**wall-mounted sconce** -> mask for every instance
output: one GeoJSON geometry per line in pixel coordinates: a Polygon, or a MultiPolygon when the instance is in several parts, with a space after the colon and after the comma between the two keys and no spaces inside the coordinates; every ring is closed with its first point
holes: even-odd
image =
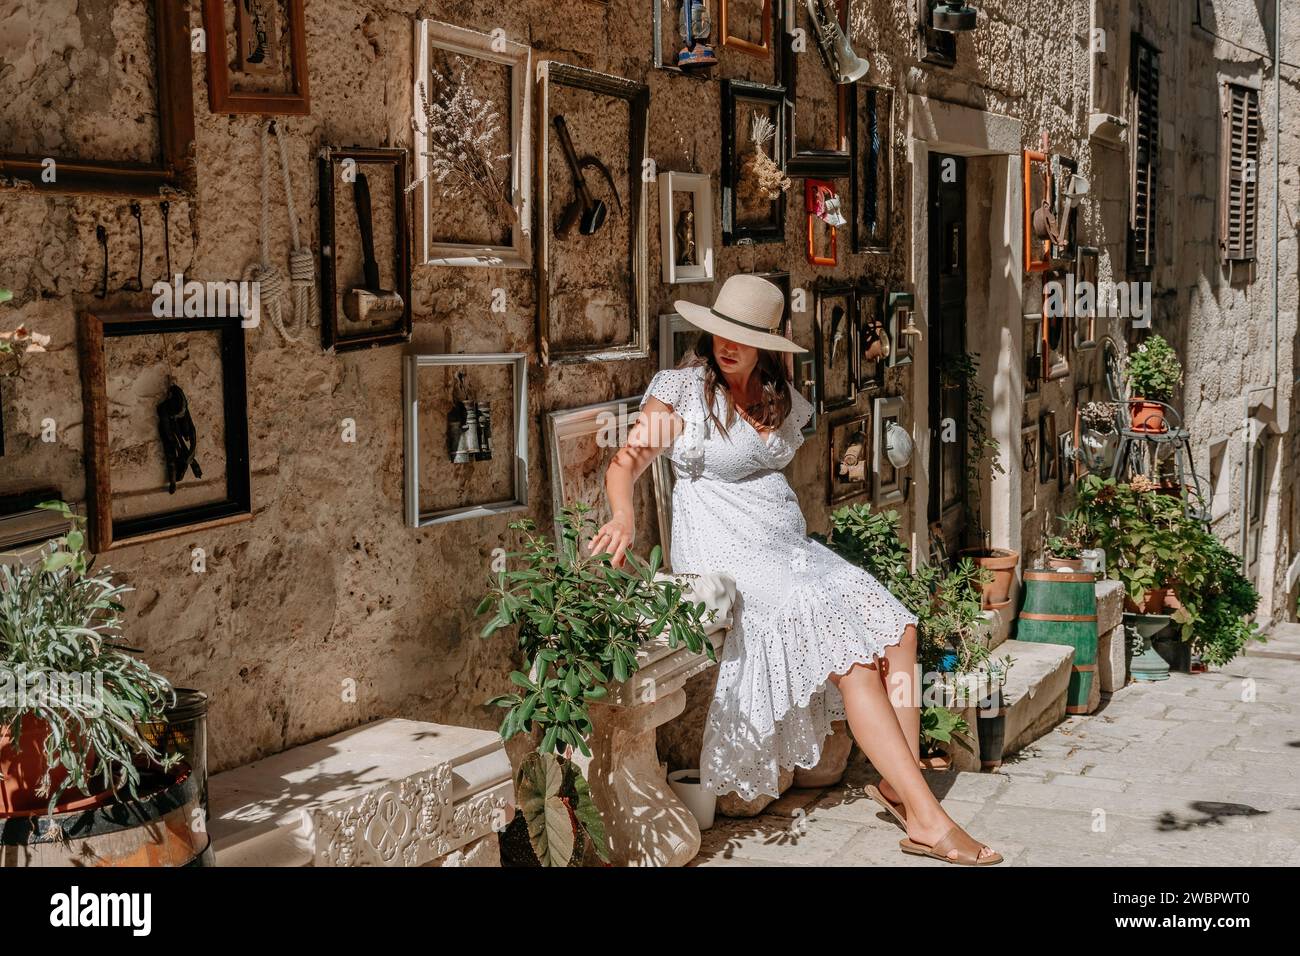
{"type": "Polygon", "coordinates": [[[931,27],[936,30],[952,33],[974,31],[977,26],[977,11],[960,0],[943,0],[934,6],[931,12],[931,27]]]}

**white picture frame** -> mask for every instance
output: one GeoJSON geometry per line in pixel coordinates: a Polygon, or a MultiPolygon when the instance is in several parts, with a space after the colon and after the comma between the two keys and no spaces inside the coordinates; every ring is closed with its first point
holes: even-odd
{"type": "MultiPolygon", "coordinates": [[[[562,445],[567,441],[592,436],[599,445],[602,431],[609,438],[608,444],[601,446],[616,450],[625,444],[628,432],[635,424],[640,414],[640,397],[636,396],[550,412],[546,416],[547,453],[550,473],[555,531],[558,538],[562,530],[560,519],[562,509],[579,493],[570,480],[562,445]]],[[[604,495],[603,488],[595,496],[600,500],[586,502],[592,505],[598,526],[608,519],[608,515],[602,513],[604,495]]],[[[601,481],[602,476],[592,476],[597,482],[601,481]]]]}
{"type": "Polygon", "coordinates": [[[485,353],[481,354],[409,354],[403,357],[404,458],[404,513],[406,526],[416,528],[459,520],[497,515],[526,509],[528,505],[528,426],[527,355],[523,353],[485,353]],[[506,365],[512,368],[513,426],[512,442],[514,495],[511,499],[426,511],[421,508],[419,494],[419,408],[418,373],[421,368],[462,365],[506,365]]]}
{"type": "Polygon", "coordinates": [[[901,396],[875,398],[873,402],[873,458],[872,462],[873,482],[873,500],[877,505],[904,501],[902,468],[895,467],[888,459],[885,453],[887,429],[892,422],[897,422],[901,427],[904,401],[901,396]]]}
{"type": "Polygon", "coordinates": [[[414,24],[415,44],[413,89],[414,121],[414,172],[417,183],[413,214],[416,265],[507,268],[531,268],[533,264],[532,236],[533,142],[532,129],[533,63],[532,50],[528,45],[431,19],[417,19],[414,24]],[[503,246],[433,240],[434,184],[428,177],[427,132],[419,106],[421,83],[428,89],[430,50],[440,49],[455,55],[506,65],[510,70],[510,184],[517,221],[511,232],[511,245],[503,246]]]}
{"type": "Polygon", "coordinates": [[[675,368],[681,360],[676,357],[681,336],[698,335],[701,330],[690,323],[678,313],[667,313],[659,315],[658,350],[658,366],[660,370],[675,368]]]}
{"type": "Polygon", "coordinates": [[[677,284],[713,282],[715,278],[715,259],[712,179],[708,174],[666,171],[658,173],[661,235],[662,280],[666,284],[677,284]],[[691,193],[695,224],[695,257],[697,264],[678,264],[679,252],[676,236],[675,197],[677,193],[691,193]]]}

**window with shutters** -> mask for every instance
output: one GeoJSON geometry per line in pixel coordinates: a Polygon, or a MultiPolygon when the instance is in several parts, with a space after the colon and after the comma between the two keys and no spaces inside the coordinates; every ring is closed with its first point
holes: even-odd
{"type": "Polygon", "coordinates": [[[1131,45],[1130,98],[1130,190],[1128,259],[1130,271],[1148,271],[1154,264],[1157,172],[1159,151],[1158,131],[1159,65],[1159,51],[1134,33],[1131,45]]]}
{"type": "Polygon", "coordinates": [[[1247,261],[1255,259],[1257,227],[1257,175],[1260,129],[1258,90],[1235,84],[1224,84],[1221,165],[1222,176],[1220,241],[1223,262],[1247,261]]]}

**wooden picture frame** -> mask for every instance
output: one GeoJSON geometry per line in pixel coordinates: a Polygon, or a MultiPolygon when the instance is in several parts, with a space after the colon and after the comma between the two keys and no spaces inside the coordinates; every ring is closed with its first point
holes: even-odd
{"type": "Polygon", "coordinates": [[[1050,167],[1048,154],[1032,150],[1024,150],[1022,156],[1023,186],[1023,241],[1024,271],[1028,273],[1046,271],[1052,264],[1051,239],[1036,240],[1033,228],[1033,213],[1045,201],[1050,202],[1052,194],[1050,167]]]}
{"type": "Polygon", "coordinates": [[[872,428],[874,437],[872,466],[873,478],[873,501],[877,504],[889,504],[905,500],[903,469],[896,466],[889,460],[886,449],[888,428],[895,422],[901,427],[904,401],[901,396],[875,398],[873,402],[873,417],[872,428]]]}
{"type": "Polygon", "coordinates": [[[86,490],[88,549],[96,553],[249,520],[252,516],[244,331],[241,316],[156,317],[150,312],[82,313],[80,321],[80,348],[85,427],[86,490]],[[211,331],[217,335],[221,361],[226,496],[218,500],[130,518],[113,517],[113,481],[110,458],[110,401],[107,393],[108,367],[105,345],[108,339],[147,335],[171,335],[211,331]]]}
{"type": "Polygon", "coordinates": [[[819,405],[816,374],[816,359],[813,354],[796,356],[795,367],[792,383],[809,403],[812,411],[810,419],[800,433],[806,438],[817,434],[820,415],[818,411],[819,405]]]}
{"type": "Polygon", "coordinates": [[[660,251],[662,266],[662,281],[666,284],[677,284],[711,282],[715,280],[715,260],[712,180],[710,174],[666,171],[659,173],[660,251]],[[691,197],[695,249],[692,256],[694,262],[683,264],[677,261],[682,256],[678,246],[677,234],[680,221],[677,214],[676,197],[678,193],[688,193],[691,197]]]}
{"type": "MultiPolygon", "coordinates": [[[[1068,314],[1053,315],[1047,305],[1047,297],[1045,294],[1041,320],[1042,336],[1043,376],[1045,381],[1054,381],[1067,377],[1070,373],[1070,335],[1068,314]]],[[[1045,277],[1045,282],[1050,281],[1045,277]]]]}
{"type": "Polygon", "coordinates": [[[816,311],[814,317],[814,355],[816,359],[816,390],[819,400],[818,411],[825,413],[853,405],[857,395],[857,367],[854,357],[858,348],[856,322],[856,301],[855,286],[845,283],[827,283],[816,288],[816,311]],[[836,383],[838,376],[843,376],[843,382],[836,383]],[[832,388],[837,384],[843,384],[843,388],[832,388]]]}
{"type": "Polygon", "coordinates": [[[1059,467],[1055,413],[1051,411],[1044,411],[1040,413],[1038,425],[1039,433],[1039,483],[1044,484],[1056,479],[1059,467]]]}
{"type": "Polygon", "coordinates": [[[838,196],[833,182],[808,177],[805,181],[804,199],[806,226],[806,260],[814,266],[834,266],[838,264],[838,228],[828,224],[824,224],[829,231],[829,253],[825,256],[818,251],[818,232],[817,223],[822,221],[814,213],[817,194],[821,192],[828,192],[833,196],[838,196]]]}
{"type": "Polygon", "coordinates": [[[1024,392],[1026,398],[1034,397],[1039,394],[1042,381],[1044,377],[1043,352],[1044,338],[1043,334],[1044,316],[1038,313],[1032,313],[1022,316],[1022,341],[1024,353],[1024,392]]]}
{"type": "Polygon", "coordinates": [[[90,157],[9,153],[0,148],[0,186],[32,186],[37,193],[164,198],[175,195],[192,196],[196,190],[195,138],[191,62],[191,41],[188,10],[172,0],[152,0],[155,60],[153,76],[157,91],[158,152],[146,161],[103,160],[90,157]],[[52,168],[54,181],[46,181],[52,168]]]}
{"type": "Polygon", "coordinates": [[[719,30],[720,46],[757,58],[765,58],[772,55],[773,47],[773,0],[717,0],[719,7],[719,30]],[[731,8],[742,3],[761,3],[761,35],[757,38],[746,38],[733,35],[730,31],[736,19],[731,8]]]}
{"type": "MultiPolygon", "coordinates": [[[[536,174],[538,178],[537,194],[540,198],[540,220],[536,239],[537,271],[538,338],[541,364],[622,360],[648,357],[650,352],[647,214],[649,202],[642,174],[647,154],[647,134],[649,118],[649,88],[643,83],[548,59],[539,65],[537,73],[538,94],[536,98],[538,123],[536,174]],[[620,192],[628,226],[629,245],[624,262],[628,277],[628,340],[621,342],[592,342],[560,347],[555,344],[555,306],[552,300],[552,248],[558,241],[554,234],[556,217],[549,185],[550,166],[552,86],[564,86],[624,102],[628,110],[629,124],[626,182],[620,192]]],[[[587,237],[576,236],[572,241],[577,242],[587,237]]]]}
{"type": "Polygon", "coordinates": [[[701,330],[688,322],[684,317],[677,313],[668,313],[659,315],[658,346],[658,368],[663,369],[677,368],[689,355],[693,354],[694,343],[701,330]]]}
{"type": "Polygon", "coordinates": [[[913,335],[904,330],[916,330],[915,317],[915,295],[910,292],[890,292],[887,299],[887,308],[888,312],[887,327],[891,346],[887,364],[890,368],[913,363],[913,335]]]}
{"type": "Polygon", "coordinates": [[[852,248],[855,253],[889,252],[892,247],[893,197],[893,89],[881,86],[864,86],[854,96],[863,100],[863,106],[850,111],[850,139],[852,144],[851,171],[851,234],[852,248]],[[866,113],[865,120],[859,115],[864,109],[866,113]]]}
{"type": "Polygon", "coordinates": [[[407,205],[408,159],[406,149],[326,146],[317,155],[320,186],[320,221],[322,328],[323,349],[340,352],[408,342],[412,333],[412,304],[407,205]],[[343,323],[349,321],[339,305],[339,260],[340,246],[337,225],[337,186],[355,186],[356,179],[367,165],[390,166],[391,170],[393,225],[393,260],[379,265],[380,285],[391,280],[403,303],[403,313],[387,327],[350,332],[343,323]]]}
{"type": "MultiPolygon", "coordinates": [[[[236,0],[203,0],[203,22],[206,35],[209,99],[210,110],[214,113],[273,115],[309,115],[311,111],[308,81],[304,0],[284,0],[284,25],[289,35],[288,44],[290,62],[287,71],[282,66],[281,75],[288,79],[289,92],[265,92],[237,91],[232,89],[230,63],[227,48],[228,35],[225,29],[225,10],[231,5],[235,5],[237,30],[236,47],[240,45],[240,28],[245,9],[236,0]]],[[[279,11],[280,0],[265,0],[279,11]]]]}
{"type": "Polygon", "coordinates": [[[722,84],[722,165],[721,169],[723,232],[723,246],[755,243],[784,242],[787,194],[783,191],[777,199],[771,201],[768,217],[760,223],[741,222],[739,191],[741,182],[743,157],[739,150],[739,143],[749,138],[739,128],[741,107],[746,104],[769,111],[775,128],[775,134],[770,142],[771,157],[778,168],[786,170],[785,139],[784,87],[739,80],[723,79],[722,84]]]}
{"type": "Polygon", "coordinates": [[[869,493],[871,489],[870,457],[872,448],[869,418],[865,415],[855,415],[829,422],[827,504],[831,506],[869,493]]]}
{"type": "Polygon", "coordinates": [[[856,290],[854,311],[856,331],[855,361],[858,392],[868,394],[880,391],[884,387],[885,371],[894,347],[889,335],[885,311],[885,295],[882,290],[861,284],[856,290]]]}
{"type": "MultiPolygon", "coordinates": [[[[1074,310],[1074,348],[1077,353],[1097,348],[1098,343],[1097,324],[1098,310],[1099,251],[1097,247],[1079,245],[1076,249],[1074,273],[1077,287],[1082,282],[1090,282],[1091,292],[1087,299],[1091,306],[1082,311],[1074,310]]],[[[1079,301],[1076,294],[1075,302],[1079,301]]],[[[1072,309],[1075,303],[1071,303],[1072,309]]]]}
{"type": "MultiPolygon", "coordinates": [[[[402,367],[404,478],[404,519],[407,527],[415,528],[480,517],[488,517],[524,510],[528,508],[528,436],[529,424],[527,374],[527,355],[523,353],[482,353],[478,354],[410,354],[403,356],[402,367]],[[513,494],[511,498],[431,510],[422,509],[420,498],[420,451],[419,370],[424,368],[497,365],[510,367],[513,399],[512,407],[511,454],[513,461],[513,494]]],[[[494,438],[501,434],[494,431],[494,438]]]]}
{"type": "Polygon", "coordinates": [[[532,267],[532,190],[533,186],[532,101],[532,49],[527,45],[430,19],[416,19],[415,28],[413,99],[415,118],[413,155],[415,182],[414,214],[416,261],[422,265],[527,269],[532,267]],[[420,107],[422,85],[428,97],[434,51],[503,66],[509,71],[509,102],[500,111],[509,128],[510,151],[509,170],[510,196],[515,220],[509,231],[509,243],[499,244],[434,238],[437,204],[434,194],[438,187],[429,177],[428,134],[420,107]]]}
{"type": "MultiPolygon", "coordinates": [[[[820,56],[813,56],[816,45],[816,33],[807,19],[807,10],[803,3],[795,3],[793,20],[783,32],[781,78],[786,90],[784,99],[786,147],[786,171],[792,178],[815,177],[823,179],[851,178],[852,174],[852,141],[850,116],[856,109],[855,84],[835,84],[836,114],[835,147],[801,149],[798,139],[796,116],[798,74],[802,56],[811,57],[807,62],[821,62],[820,56]],[[794,35],[791,31],[802,23],[807,24],[804,28],[808,46],[802,55],[794,50],[794,35]]],[[[848,14],[851,0],[835,0],[840,13],[841,25],[847,35],[849,29],[848,14]]]]}

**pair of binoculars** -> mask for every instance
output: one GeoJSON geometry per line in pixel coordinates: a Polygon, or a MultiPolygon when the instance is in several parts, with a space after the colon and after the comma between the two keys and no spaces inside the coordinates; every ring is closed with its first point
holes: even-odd
{"type": "Polygon", "coordinates": [[[478,460],[488,460],[492,459],[491,436],[491,419],[490,402],[457,401],[449,420],[449,435],[451,447],[451,459],[453,463],[460,464],[478,460]]]}

